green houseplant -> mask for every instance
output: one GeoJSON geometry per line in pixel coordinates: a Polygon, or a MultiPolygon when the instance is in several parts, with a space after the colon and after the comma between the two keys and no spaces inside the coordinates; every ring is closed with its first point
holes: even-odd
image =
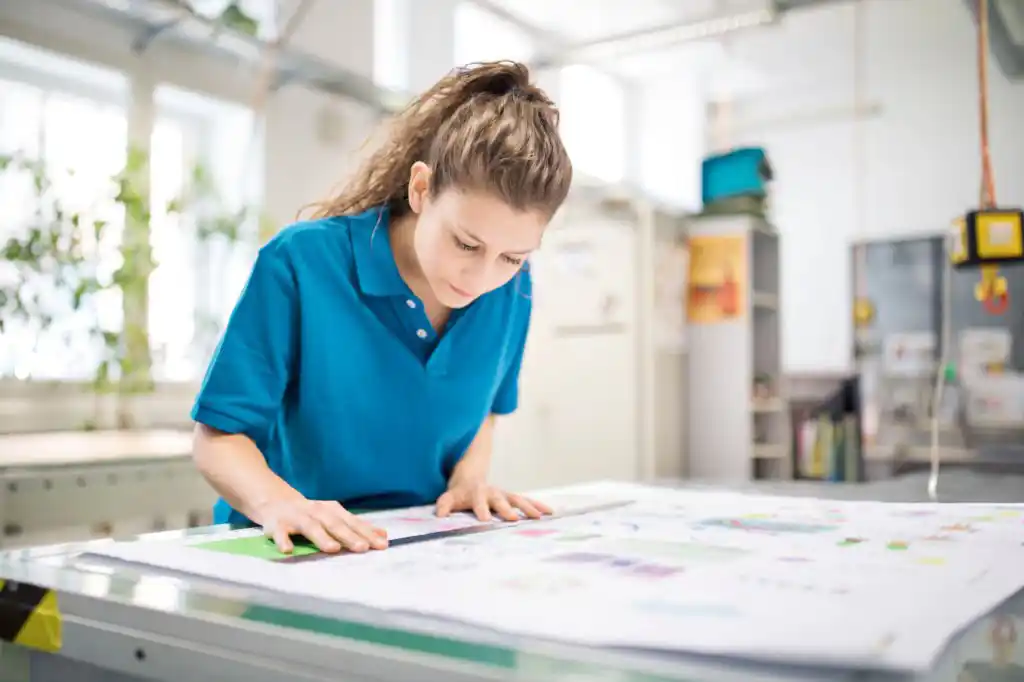
{"type": "MultiPolygon", "coordinates": [[[[0,339],[17,325],[39,336],[51,331],[62,320],[77,315],[88,325],[85,331],[102,349],[89,386],[97,393],[115,395],[118,426],[131,428],[130,396],[153,391],[152,358],[148,328],[149,278],[157,266],[150,241],[150,225],[155,213],[148,191],[150,169],[146,152],[130,148],[124,168],[106,181],[102,190],[86,204],[69,202],[52,170],[40,161],[17,155],[0,156],[0,179],[17,179],[30,185],[30,216],[12,230],[0,247],[4,276],[0,278],[0,339]],[[123,324],[107,328],[96,317],[81,314],[107,292],[121,293],[123,324]],[[101,249],[112,247],[119,253],[119,266],[110,273],[100,266],[101,249]]],[[[195,166],[182,194],[158,210],[165,215],[179,214],[201,244],[223,239],[232,244],[242,239],[244,230],[257,218],[254,209],[228,210],[204,166],[195,166]]]]}

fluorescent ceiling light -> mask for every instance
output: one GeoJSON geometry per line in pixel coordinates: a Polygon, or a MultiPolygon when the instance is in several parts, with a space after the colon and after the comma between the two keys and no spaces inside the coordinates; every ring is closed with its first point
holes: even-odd
{"type": "Polygon", "coordinates": [[[557,61],[565,62],[590,61],[603,61],[630,54],[668,49],[685,43],[714,38],[736,31],[768,24],[775,20],[775,14],[769,8],[726,16],[712,18],[693,23],[634,32],[572,47],[564,53],[557,56],[557,61]]]}

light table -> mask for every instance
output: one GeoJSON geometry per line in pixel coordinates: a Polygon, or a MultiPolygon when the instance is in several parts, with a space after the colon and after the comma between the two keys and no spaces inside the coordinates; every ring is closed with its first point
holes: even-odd
{"type": "MultiPolygon", "coordinates": [[[[0,680],[58,681],[210,680],[255,682],[289,680],[342,680],[346,682],[522,680],[531,682],[581,680],[627,682],[761,680],[907,680],[911,678],[849,670],[809,670],[696,657],[598,649],[503,635],[449,622],[297,598],[272,592],[89,557],[90,543],[9,552],[0,556],[0,578],[54,590],[62,617],[61,647],[56,654],[9,646],[0,655],[0,680]]],[[[917,679],[954,682],[967,663],[972,676],[995,670],[996,679],[1015,679],[1013,669],[998,668],[997,658],[1007,655],[1007,649],[992,618],[984,618],[950,645],[932,674],[917,679]]],[[[819,496],[913,501],[924,497],[924,480],[917,476],[900,481],[866,485],[778,484],[752,487],[752,491],[819,496]]],[[[988,479],[948,473],[942,487],[961,501],[1024,501],[1024,487],[1019,479],[988,479]]],[[[1024,627],[1023,593],[1004,603],[1000,611],[1024,627]]],[[[1014,655],[1018,666],[1024,665],[1023,642],[1014,655]]],[[[220,529],[204,528],[172,533],[204,534],[220,529]]]]}

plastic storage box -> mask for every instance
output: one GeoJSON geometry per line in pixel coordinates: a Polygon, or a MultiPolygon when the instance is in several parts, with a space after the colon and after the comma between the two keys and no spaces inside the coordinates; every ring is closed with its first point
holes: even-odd
{"type": "Polygon", "coordinates": [[[764,148],[749,147],[736,149],[726,153],[706,157],[702,163],[702,201],[705,206],[722,200],[745,196],[756,197],[765,197],[767,193],[767,184],[772,178],[772,172],[764,148]]]}

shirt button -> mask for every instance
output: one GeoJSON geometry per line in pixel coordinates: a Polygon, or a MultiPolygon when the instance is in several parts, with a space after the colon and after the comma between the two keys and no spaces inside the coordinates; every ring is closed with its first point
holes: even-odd
{"type": "Polygon", "coordinates": [[[406,299],[406,304],[410,309],[414,309],[416,306],[416,302],[410,299],[406,299]]]}
{"type": "Polygon", "coordinates": [[[427,331],[423,329],[419,329],[418,331],[417,329],[416,335],[421,339],[425,339],[428,335],[427,331]]]}

